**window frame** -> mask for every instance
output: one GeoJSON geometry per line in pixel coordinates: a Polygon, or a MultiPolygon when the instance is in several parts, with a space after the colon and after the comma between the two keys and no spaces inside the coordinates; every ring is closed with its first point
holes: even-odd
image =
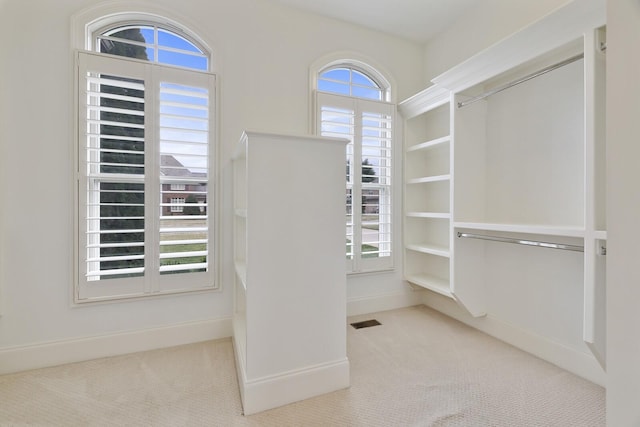
{"type": "MultiPolygon", "coordinates": [[[[211,71],[212,66],[211,55],[205,50],[208,55],[208,70],[204,71],[121,56],[93,52],[77,48],[74,57],[75,65],[74,88],[76,95],[74,99],[74,156],[75,160],[74,187],[74,252],[73,263],[74,275],[73,298],[74,304],[83,304],[88,302],[109,301],[136,298],[146,298],[170,294],[181,294],[187,292],[206,292],[219,289],[219,198],[218,122],[218,91],[216,75],[211,71]],[[87,292],[87,282],[83,274],[86,270],[85,254],[87,249],[82,245],[87,222],[83,220],[83,209],[87,209],[86,198],[82,193],[82,169],[84,162],[86,138],[81,131],[83,125],[82,111],[86,104],[80,99],[84,77],[80,71],[80,55],[91,55],[115,64],[130,63],[144,68],[157,67],[167,76],[176,75],[185,75],[185,72],[201,75],[207,82],[209,100],[208,131],[208,169],[207,208],[198,203],[199,212],[207,211],[208,218],[208,270],[202,274],[195,272],[186,272],[182,274],[160,274],[159,270],[145,276],[140,280],[129,280],[113,279],[109,280],[109,291],[92,290],[87,292]],[[199,274],[202,278],[191,280],[185,278],[199,274]]],[[[161,185],[159,175],[154,173],[154,179],[158,181],[157,185],[151,189],[145,188],[145,193],[158,200],[145,201],[145,206],[162,214],[161,185]]],[[[202,43],[198,43],[193,37],[186,38],[184,31],[175,31],[174,27],[151,22],[136,20],[136,25],[152,25],[173,32],[202,49],[202,43]]],[[[156,128],[153,132],[157,132],[160,126],[157,108],[160,94],[156,94],[156,106],[151,114],[156,128]]],[[[113,22],[93,28],[115,28],[131,24],[131,20],[113,22]]],[[[86,48],[90,49],[95,46],[93,34],[86,37],[86,48]]],[[[159,233],[150,243],[145,238],[145,245],[159,243],[160,238],[159,233]]],[[[153,138],[154,144],[158,143],[157,137],[145,135],[145,139],[153,138]]],[[[149,90],[157,91],[160,86],[155,84],[149,90]]],[[[145,248],[145,259],[151,259],[147,250],[145,248]]],[[[160,261],[153,260],[153,269],[160,261]]],[[[150,214],[145,211],[145,223],[150,214]]],[[[145,262],[147,271],[151,266],[145,262]]],[[[158,162],[156,172],[161,167],[158,162]]],[[[153,227],[158,227],[158,219],[153,227]]],[[[158,248],[154,254],[161,253],[158,248]]]]}
{"type": "Polygon", "coordinates": [[[374,78],[368,75],[366,72],[355,66],[342,64],[335,64],[322,70],[318,73],[317,84],[317,90],[320,92],[324,92],[333,93],[360,99],[367,99],[381,101],[388,99],[389,91],[385,86],[374,78]],[[344,94],[337,92],[323,91],[320,87],[320,82],[326,82],[348,87],[349,94],[344,94]],[[348,82],[342,80],[329,77],[322,77],[327,73],[340,70],[346,70],[349,74],[349,78],[348,82]],[[354,90],[374,90],[379,93],[379,98],[374,98],[362,96],[354,95],[354,90]],[[373,84],[373,86],[361,84],[353,80],[354,74],[355,72],[373,84]]]}
{"type": "MultiPolygon", "coordinates": [[[[135,18],[106,23],[108,24],[99,26],[93,26],[88,41],[88,50],[103,53],[98,50],[100,36],[105,38],[104,33],[125,27],[153,27],[156,33],[160,30],[171,33],[176,36],[185,40],[201,51],[202,56],[206,58],[208,68],[204,69],[181,67],[177,65],[159,62],[157,52],[162,45],[158,45],[158,38],[155,36],[153,45],[154,54],[154,58],[146,61],[151,63],[174,67],[201,71],[210,72],[212,68],[212,56],[209,49],[201,42],[190,34],[178,26],[167,22],[159,22],[152,20],[135,18]]],[[[133,44],[142,44],[140,43],[130,42],[133,44]]],[[[126,56],[119,56],[124,58],[126,56]]]]}
{"type": "MultiPolygon", "coordinates": [[[[391,101],[391,87],[386,78],[372,67],[362,61],[336,60],[319,67],[312,67],[311,79],[313,96],[312,116],[313,130],[315,134],[322,135],[322,105],[353,110],[356,117],[368,109],[373,111],[366,112],[389,114],[392,125],[391,129],[390,148],[392,152],[389,161],[390,173],[389,177],[391,181],[388,186],[389,210],[384,214],[389,216],[388,231],[391,240],[386,244],[390,256],[370,258],[362,258],[361,238],[352,238],[352,247],[359,248],[353,255],[351,259],[347,258],[346,263],[347,274],[382,272],[395,269],[396,226],[395,221],[397,161],[397,156],[395,148],[398,137],[398,126],[395,113],[395,105],[391,101]],[[363,74],[377,84],[381,91],[382,100],[325,92],[318,89],[318,82],[322,73],[339,68],[348,68],[363,74]]],[[[352,174],[352,181],[357,190],[352,190],[352,199],[361,200],[358,204],[358,213],[352,221],[352,231],[361,228],[362,220],[356,217],[362,217],[362,190],[373,185],[364,185],[360,178],[357,183],[353,178],[361,177],[361,171],[357,167],[352,174]]],[[[362,147],[354,147],[354,160],[361,153],[362,147]]]]}

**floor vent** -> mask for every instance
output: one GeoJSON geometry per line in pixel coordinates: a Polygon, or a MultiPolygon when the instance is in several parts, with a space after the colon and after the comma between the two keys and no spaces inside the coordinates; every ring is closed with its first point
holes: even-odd
{"type": "Polygon", "coordinates": [[[359,322],[351,323],[351,326],[357,329],[365,328],[380,325],[382,324],[378,321],[374,319],[370,320],[362,321],[359,322]]]}

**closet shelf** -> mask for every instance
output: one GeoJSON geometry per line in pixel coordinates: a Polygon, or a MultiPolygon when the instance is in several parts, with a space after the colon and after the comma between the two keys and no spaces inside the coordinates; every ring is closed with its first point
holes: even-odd
{"type": "Polygon", "coordinates": [[[409,244],[405,246],[405,249],[418,252],[439,256],[449,258],[450,256],[450,252],[449,248],[441,245],[437,245],[426,243],[420,243],[418,244],[409,244]]]}
{"type": "Polygon", "coordinates": [[[439,138],[424,142],[417,144],[407,148],[407,152],[426,150],[450,142],[451,139],[450,134],[439,138]]]}
{"type": "Polygon", "coordinates": [[[404,215],[407,217],[420,218],[431,218],[448,219],[452,218],[450,213],[432,212],[417,212],[413,211],[415,212],[408,212],[404,215]]]}
{"type": "Polygon", "coordinates": [[[407,275],[406,280],[411,283],[453,299],[453,295],[450,290],[449,281],[436,277],[423,274],[415,274],[413,275],[407,275]]]}
{"type": "Polygon", "coordinates": [[[448,181],[452,178],[450,174],[446,174],[444,175],[428,176],[416,178],[408,179],[405,184],[418,184],[436,182],[448,181]]]}
{"type": "Polygon", "coordinates": [[[456,228],[489,231],[496,231],[520,233],[555,236],[584,238],[586,230],[582,227],[558,226],[545,225],[523,224],[489,223],[467,222],[454,222],[453,226],[456,228]]]}
{"type": "Polygon", "coordinates": [[[450,101],[450,92],[442,87],[438,87],[434,85],[427,88],[398,104],[398,109],[403,116],[407,118],[411,118],[430,111],[447,103],[450,101]]]}

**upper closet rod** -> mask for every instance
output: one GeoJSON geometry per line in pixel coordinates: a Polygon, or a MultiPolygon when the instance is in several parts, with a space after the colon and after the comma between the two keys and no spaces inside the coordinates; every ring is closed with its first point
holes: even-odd
{"type": "Polygon", "coordinates": [[[584,54],[581,53],[558,63],[551,65],[543,69],[506,84],[493,89],[482,94],[465,101],[458,102],[457,105],[460,108],[486,98],[504,90],[522,83],[539,76],[574,62],[583,58],[584,54]]]}
{"type": "Polygon", "coordinates": [[[460,237],[471,238],[477,239],[519,244],[523,245],[540,247],[573,251],[580,252],[584,252],[584,248],[581,246],[566,244],[542,242],[511,238],[497,237],[498,236],[479,235],[475,234],[458,232],[456,236],[460,237]]]}

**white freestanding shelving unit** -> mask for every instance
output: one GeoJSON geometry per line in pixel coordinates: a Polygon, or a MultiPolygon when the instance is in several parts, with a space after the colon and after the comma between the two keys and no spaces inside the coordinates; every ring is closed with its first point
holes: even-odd
{"type": "Polygon", "coordinates": [[[245,415],[251,414],[349,386],[349,364],[346,353],[346,275],[344,267],[344,169],[346,140],[311,136],[295,136],[244,132],[233,158],[235,219],[234,224],[234,256],[236,272],[235,288],[234,345],[242,402],[245,415]]]}
{"type": "Polygon", "coordinates": [[[605,84],[605,13],[604,0],[576,0],[434,79],[432,86],[400,104],[399,109],[405,119],[405,211],[404,216],[405,280],[451,298],[475,317],[491,314],[531,333],[580,351],[586,345],[601,365],[605,366],[605,260],[606,248],[604,104],[605,84]],[[572,250],[550,249],[548,243],[568,246],[572,250]]]}

